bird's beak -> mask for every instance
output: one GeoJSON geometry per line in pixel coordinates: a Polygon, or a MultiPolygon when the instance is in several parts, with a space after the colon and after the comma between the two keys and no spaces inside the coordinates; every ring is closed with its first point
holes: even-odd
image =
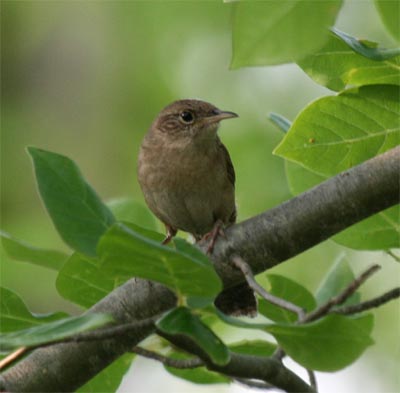
{"type": "Polygon", "coordinates": [[[239,116],[236,113],[228,111],[224,111],[218,110],[211,116],[207,118],[207,120],[209,123],[213,123],[218,122],[225,119],[234,118],[239,116]]]}

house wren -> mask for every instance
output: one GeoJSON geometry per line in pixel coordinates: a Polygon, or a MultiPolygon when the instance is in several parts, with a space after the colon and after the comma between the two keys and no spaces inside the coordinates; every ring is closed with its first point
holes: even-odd
{"type": "MultiPolygon", "coordinates": [[[[232,224],[236,221],[235,190],[235,172],[229,153],[216,134],[221,120],[237,117],[235,113],[221,110],[209,103],[200,100],[186,99],[176,101],[164,108],[154,120],[141,145],[138,162],[138,179],[146,202],[151,210],[166,225],[167,235],[162,244],[168,243],[179,229],[191,233],[197,241],[203,238],[210,238],[209,252],[213,248],[215,240],[223,226],[232,224]]],[[[256,303],[253,292],[245,283],[223,291],[217,298],[215,303],[223,312],[233,315],[248,315],[256,313],[256,303]]]]}

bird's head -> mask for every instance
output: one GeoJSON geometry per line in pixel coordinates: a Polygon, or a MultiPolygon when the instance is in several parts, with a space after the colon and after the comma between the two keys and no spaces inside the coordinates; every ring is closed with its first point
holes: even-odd
{"type": "Polygon", "coordinates": [[[185,99],[173,102],[161,111],[153,123],[152,128],[153,132],[161,133],[167,138],[176,140],[183,139],[201,140],[215,138],[218,127],[221,120],[238,117],[235,113],[221,110],[209,103],[204,101],[192,99],[185,99]]]}

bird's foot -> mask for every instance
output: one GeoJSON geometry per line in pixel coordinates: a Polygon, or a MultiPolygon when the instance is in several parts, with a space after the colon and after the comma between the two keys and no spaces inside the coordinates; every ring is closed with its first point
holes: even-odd
{"type": "Polygon", "coordinates": [[[163,245],[165,245],[169,243],[173,238],[176,235],[177,231],[177,230],[166,224],[165,226],[166,226],[167,233],[165,238],[162,242],[163,245]]]}
{"type": "Polygon", "coordinates": [[[223,230],[224,224],[221,220],[217,220],[212,230],[204,235],[201,240],[203,242],[209,242],[208,246],[206,251],[207,255],[211,255],[213,251],[216,242],[219,236],[226,238],[226,236],[223,230]]]}

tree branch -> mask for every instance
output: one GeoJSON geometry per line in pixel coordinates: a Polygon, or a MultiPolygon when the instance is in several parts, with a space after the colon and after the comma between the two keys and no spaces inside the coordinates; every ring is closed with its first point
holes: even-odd
{"type": "MultiPolygon", "coordinates": [[[[244,281],[243,274],[229,263],[232,255],[239,255],[249,263],[254,273],[260,273],[300,253],[361,220],[398,203],[400,199],[399,175],[400,169],[400,146],[336,176],[306,192],[262,214],[230,227],[225,231],[227,239],[220,237],[215,245],[213,256],[215,267],[227,288],[244,281]]],[[[2,374],[0,380],[0,388],[5,391],[34,392],[69,392],[75,390],[124,353],[129,351],[147,336],[154,332],[153,327],[143,327],[132,332],[100,342],[65,343],[38,349],[2,374]]],[[[176,299],[173,293],[161,285],[142,280],[133,279],[115,290],[88,311],[110,313],[118,323],[127,323],[155,316],[175,306],[176,299]]],[[[288,375],[279,362],[270,358],[267,365],[263,359],[249,357],[248,364],[233,355],[229,368],[217,370],[241,378],[247,378],[250,367],[263,375],[261,379],[278,386],[273,381],[284,376],[289,382],[298,376],[288,375]],[[264,366],[273,372],[262,371],[264,366]]]]}
{"type": "Polygon", "coordinates": [[[191,369],[200,367],[204,366],[204,362],[198,357],[187,359],[174,359],[146,349],[138,346],[137,346],[132,349],[132,352],[147,358],[156,360],[162,363],[167,366],[173,367],[179,369],[191,369]]]}
{"type": "Polygon", "coordinates": [[[175,345],[196,356],[203,360],[207,368],[212,371],[216,371],[236,379],[255,379],[274,386],[287,392],[310,392],[315,393],[315,390],[294,373],[288,369],[279,361],[271,357],[240,354],[233,352],[230,353],[230,359],[228,364],[222,366],[214,364],[203,350],[195,343],[186,337],[178,335],[170,335],[158,330],[157,334],[163,337],[175,345]]]}

